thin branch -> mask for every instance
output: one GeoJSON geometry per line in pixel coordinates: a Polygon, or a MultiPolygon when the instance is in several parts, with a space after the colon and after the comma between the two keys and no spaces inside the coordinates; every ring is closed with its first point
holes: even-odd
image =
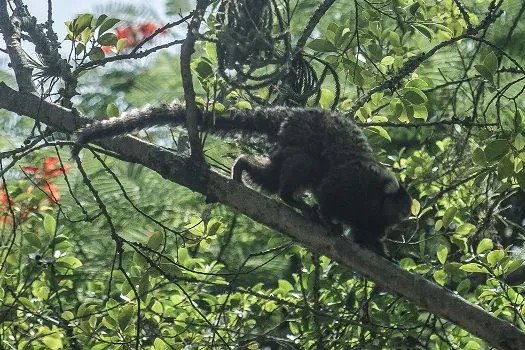
{"type": "Polygon", "coordinates": [[[196,95],[193,85],[192,74],[190,65],[193,52],[201,22],[205,11],[209,3],[208,0],[197,0],[197,2],[193,17],[188,27],[187,37],[181,47],[180,64],[182,82],[187,113],[186,122],[188,130],[188,134],[192,158],[197,160],[204,161],[198,127],[198,108],[195,99],[196,95]]]}
{"type": "Polygon", "coordinates": [[[298,52],[302,50],[310,36],[317,26],[321,19],[333,4],[337,0],[325,0],[316,10],[310,19],[306,27],[298,41],[295,48],[295,52],[298,52]]]}

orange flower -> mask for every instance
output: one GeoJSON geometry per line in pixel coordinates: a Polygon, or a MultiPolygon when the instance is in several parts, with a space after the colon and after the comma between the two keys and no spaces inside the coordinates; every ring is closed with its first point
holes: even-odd
{"type": "Polygon", "coordinates": [[[145,37],[149,36],[155,32],[159,27],[156,23],[152,22],[145,22],[145,23],[138,25],[138,29],[143,35],[145,37]]]}
{"type": "MultiPolygon", "coordinates": [[[[56,157],[45,157],[41,168],[33,166],[26,166],[22,168],[26,174],[33,175],[33,180],[48,196],[49,201],[53,204],[57,203],[60,198],[60,194],[56,185],[56,184],[48,182],[51,178],[59,176],[69,171],[70,167],[68,164],[63,164],[63,167],[60,167],[59,159],[56,157]]],[[[33,191],[33,187],[29,186],[26,193],[30,193],[33,191]]]]}

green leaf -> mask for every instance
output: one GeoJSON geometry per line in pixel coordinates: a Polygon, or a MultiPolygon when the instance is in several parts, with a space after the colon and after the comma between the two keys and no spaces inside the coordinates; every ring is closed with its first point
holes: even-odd
{"type": "Polygon", "coordinates": [[[481,349],[481,345],[477,342],[473,340],[469,340],[471,341],[468,341],[466,345],[465,345],[463,349],[466,350],[476,350],[481,349]]]}
{"type": "Polygon", "coordinates": [[[121,309],[118,316],[118,322],[119,328],[123,331],[127,328],[130,323],[131,320],[133,315],[134,308],[133,304],[125,304],[121,309]]]}
{"type": "Polygon", "coordinates": [[[157,350],[165,350],[169,349],[168,345],[161,339],[160,338],[156,338],[154,341],[154,349],[157,350]]]}
{"type": "Polygon", "coordinates": [[[193,61],[192,67],[195,72],[203,79],[206,79],[214,76],[214,71],[212,65],[206,60],[204,59],[200,59],[194,62],[193,61]]]}
{"type": "Polygon", "coordinates": [[[320,52],[336,52],[337,50],[331,42],[327,40],[323,39],[313,39],[315,40],[310,41],[307,46],[308,47],[313,50],[320,52]]]}
{"type": "Polygon", "coordinates": [[[486,165],[487,161],[484,151],[479,147],[473,150],[472,157],[473,162],[477,165],[486,165]]]}
{"type": "Polygon", "coordinates": [[[524,134],[519,133],[515,138],[514,143],[514,147],[519,151],[521,151],[525,146],[525,136],[522,135],[524,134]]]}
{"type": "Polygon", "coordinates": [[[56,221],[54,217],[50,215],[46,214],[44,214],[44,222],[43,220],[44,230],[45,232],[50,235],[54,235],[54,234],[56,230],[56,221]]]}
{"type": "Polygon", "coordinates": [[[478,255],[488,250],[492,250],[493,248],[493,243],[491,239],[489,238],[484,238],[479,242],[477,247],[476,250],[476,254],[478,255]]]}
{"type": "Polygon", "coordinates": [[[118,38],[115,34],[111,33],[106,33],[102,35],[97,39],[97,42],[102,45],[110,46],[114,46],[117,44],[118,38]]]}
{"type": "Polygon", "coordinates": [[[419,274],[426,274],[429,270],[430,272],[431,266],[427,264],[420,264],[415,267],[414,271],[419,274]]]}
{"type": "Polygon", "coordinates": [[[109,17],[105,14],[103,14],[99,16],[96,21],[95,27],[97,27],[101,26],[102,23],[104,23],[104,21],[109,17]]]}
{"type": "Polygon", "coordinates": [[[489,252],[487,255],[487,262],[488,262],[490,266],[494,266],[502,260],[505,256],[505,251],[501,250],[496,250],[489,252]]]}
{"type": "Polygon", "coordinates": [[[100,26],[98,34],[101,35],[106,31],[110,29],[119,22],[120,22],[120,20],[115,18],[110,18],[106,20],[100,26]]]}
{"type": "Polygon", "coordinates": [[[381,61],[380,63],[384,65],[390,65],[394,64],[395,60],[394,57],[390,56],[385,56],[381,61]]]}
{"type": "Polygon", "coordinates": [[[447,279],[447,275],[445,271],[443,270],[437,270],[433,275],[434,280],[440,285],[443,286],[445,285],[447,279]]]}
{"type": "Polygon", "coordinates": [[[425,105],[421,104],[423,105],[414,105],[412,106],[414,113],[413,117],[417,119],[420,119],[427,120],[428,116],[428,111],[425,105]]]}
{"type": "Polygon", "coordinates": [[[509,177],[513,175],[514,173],[514,165],[513,163],[508,156],[505,156],[499,161],[497,169],[498,175],[498,179],[501,180],[509,177]]]}
{"type": "Polygon", "coordinates": [[[126,38],[119,38],[116,45],[116,49],[117,53],[123,52],[121,51],[124,49],[125,49],[128,43],[128,39],[126,38]]]}
{"type": "Polygon", "coordinates": [[[461,251],[466,252],[468,247],[466,241],[467,243],[467,238],[459,235],[453,235],[450,239],[452,243],[456,245],[461,251]]]}
{"type": "Polygon", "coordinates": [[[483,78],[491,83],[493,83],[493,74],[483,65],[475,65],[474,67],[476,70],[483,78]]]}
{"type": "Polygon", "coordinates": [[[391,142],[391,138],[387,130],[380,126],[370,126],[369,129],[375,132],[382,137],[391,142]]]}
{"type": "Polygon", "coordinates": [[[488,162],[492,162],[500,159],[504,156],[506,155],[510,148],[510,145],[508,141],[504,139],[496,139],[498,140],[494,140],[487,145],[484,151],[485,152],[485,156],[488,162]]]}
{"type": "Polygon", "coordinates": [[[60,337],[60,333],[56,333],[56,334],[47,335],[42,338],[42,342],[50,349],[54,350],[55,349],[62,349],[63,345],[60,337]]]}
{"type": "Polygon", "coordinates": [[[74,314],[70,311],[64,311],[61,315],[61,316],[64,320],[69,321],[74,319],[74,314]]]}
{"type": "Polygon", "coordinates": [[[164,233],[161,231],[157,231],[159,232],[156,232],[148,239],[147,246],[154,250],[159,250],[159,249],[164,242],[164,237],[165,239],[164,233]]]}
{"type": "Polygon", "coordinates": [[[448,247],[444,245],[440,244],[437,249],[436,254],[437,252],[437,257],[439,261],[442,265],[446,262],[448,254],[448,247]]]}
{"type": "Polygon", "coordinates": [[[521,260],[513,260],[509,261],[504,265],[503,269],[503,273],[508,274],[509,274],[515,271],[522,266],[524,261],[520,259],[521,260]]]}
{"type": "Polygon", "coordinates": [[[57,259],[57,263],[61,263],[59,264],[64,265],[67,267],[71,269],[75,269],[82,266],[82,262],[77,258],[69,256],[65,256],[57,259]]]}
{"type": "Polygon", "coordinates": [[[116,117],[120,115],[119,109],[115,103],[109,103],[106,108],[106,115],[111,118],[112,117],[116,117]]]}
{"type": "Polygon", "coordinates": [[[24,237],[29,244],[33,247],[37,248],[41,248],[41,243],[40,238],[34,233],[29,231],[24,233],[24,237]]]}
{"type": "Polygon", "coordinates": [[[405,86],[406,87],[411,87],[419,89],[423,89],[429,87],[429,83],[423,79],[419,78],[413,78],[415,79],[411,79],[405,86]]]}
{"type": "Polygon", "coordinates": [[[404,269],[408,271],[415,269],[416,265],[413,259],[411,258],[404,258],[399,261],[399,265],[404,269]]]}
{"type": "Polygon", "coordinates": [[[483,64],[489,72],[492,76],[493,75],[496,73],[498,65],[498,61],[496,55],[495,56],[494,52],[490,52],[485,58],[483,64]]]}
{"type": "Polygon", "coordinates": [[[415,216],[418,216],[420,212],[421,208],[421,206],[420,202],[415,199],[412,199],[411,208],[411,214],[415,216]]]}
{"type": "Polygon", "coordinates": [[[240,101],[235,104],[236,108],[241,109],[247,109],[251,110],[252,109],[252,105],[247,101],[240,101]]]}
{"type": "Polygon", "coordinates": [[[322,87],[321,91],[321,95],[319,103],[322,108],[330,108],[332,105],[335,99],[335,93],[331,90],[322,87]]]}
{"type": "Polygon", "coordinates": [[[464,223],[457,227],[456,232],[456,234],[463,235],[467,235],[475,232],[476,227],[472,224],[468,223],[464,223]]]}
{"type": "Polygon", "coordinates": [[[77,43],[75,47],[75,55],[77,56],[84,52],[85,48],[85,45],[81,43],[77,43]]]}
{"type": "Polygon", "coordinates": [[[471,286],[471,281],[467,278],[461,281],[456,288],[456,291],[461,295],[468,292],[470,290],[471,286]]]}
{"type": "Polygon", "coordinates": [[[455,216],[457,212],[457,208],[455,207],[449,207],[445,212],[443,216],[443,225],[444,227],[448,227],[451,223],[455,216]]]}
{"type": "Polygon", "coordinates": [[[92,37],[92,32],[90,28],[87,28],[83,30],[80,36],[81,36],[81,40],[83,44],[86,44],[92,37]]]}
{"type": "Polygon", "coordinates": [[[106,56],[100,47],[95,47],[91,49],[89,55],[88,55],[90,60],[93,61],[99,60],[104,58],[106,56]]]}
{"type": "Polygon", "coordinates": [[[402,89],[401,88],[400,92],[407,101],[414,105],[425,104],[428,100],[425,94],[420,89],[412,87],[406,87],[402,89]]]}
{"type": "Polygon", "coordinates": [[[281,279],[278,282],[278,291],[282,293],[282,294],[286,294],[292,290],[294,289],[292,285],[289,281],[281,279]]]}
{"type": "Polygon", "coordinates": [[[477,263],[469,263],[461,266],[460,269],[466,272],[475,273],[488,273],[488,270],[484,267],[481,265],[477,263]]]}
{"type": "Polygon", "coordinates": [[[521,189],[525,191],[525,171],[521,171],[515,175],[516,180],[521,189]]]}
{"type": "Polygon", "coordinates": [[[220,221],[215,219],[211,219],[208,224],[208,230],[207,235],[210,236],[214,236],[223,232],[225,228],[224,227],[223,223],[220,221]]]}
{"type": "Polygon", "coordinates": [[[132,258],[134,264],[138,266],[143,268],[148,266],[148,262],[144,256],[140,253],[135,251],[132,258]]]}
{"type": "Polygon", "coordinates": [[[91,26],[92,18],[93,20],[93,15],[91,14],[82,14],[73,20],[72,25],[72,30],[75,35],[77,35],[84,31],[87,28],[91,26]]]}
{"type": "Polygon", "coordinates": [[[427,37],[429,41],[432,40],[433,32],[431,29],[424,25],[423,25],[415,23],[411,25],[418,31],[426,37],[427,37]]]}

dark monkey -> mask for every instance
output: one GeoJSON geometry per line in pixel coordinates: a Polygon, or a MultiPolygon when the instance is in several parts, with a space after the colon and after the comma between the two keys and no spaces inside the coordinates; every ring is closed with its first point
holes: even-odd
{"type": "MultiPolygon", "coordinates": [[[[333,112],[312,108],[273,107],[256,109],[252,111],[235,111],[228,117],[217,116],[210,131],[226,134],[238,132],[266,134],[278,144],[275,150],[269,157],[242,155],[235,161],[232,171],[232,178],[241,182],[243,172],[247,173],[253,181],[269,192],[278,194],[286,202],[293,206],[304,209],[305,205],[294,197],[303,190],[311,190],[318,203],[318,210],[324,220],[350,226],[356,242],[380,254],[386,254],[382,243],[386,229],[407,217],[411,206],[411,199],[405,188],[400,185],[394,174],[377,161],[368,141],[360,128],[351,120],[333,112]]],[[[164,124],[184,124],[185,113],[180,104],[153,108],[100,122],[96,122],[79,131],[77,141],[81,145],[95,139],[120,135],[138,128],[164,124]]],[[[200,125],[206,125],[211,116],[202,113],[200,125]]]]}

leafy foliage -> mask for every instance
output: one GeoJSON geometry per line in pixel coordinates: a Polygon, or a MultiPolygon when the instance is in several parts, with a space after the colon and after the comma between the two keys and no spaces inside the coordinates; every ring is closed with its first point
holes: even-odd
{"type": "MultiPolygon", "coordinates": [[[[81,168],[70,166],[67,150],[61,148],[64,135],[14,116],[5,117],[1,111],[2,130],[14,141],[2,141],[2,185],[0,193],[0,311],[2,342],[21,348],[142,348],[147,349],[238,348],[390,348],[475,349],[487,347],[484,341],[349,271],[219,204],[206,205],[203,197],[166,181],[147,169],[87,151],[82,154],[81,168]]],[[[524,326],[523,227],[525,216],[525,148],[522,47],[516,39],[525,33],[520,2],[458,1],[396,1],[382,7],[370,2],[299,1],[266,2],[259,14],[240,5],[228,10],[228,3],[210,4],[201,27],[191,67],[200,107],[220,113],[233,109],[276,104],[334,106],[362,124],[381,161],[391,166],[413,195],[412,217],[392,230],[388,246],[402,268],[431,280],[523,330],[524,326]],[[264,30],[258,31],[257,21],[237,23],[239,13],[264,19],[264,30]]],[[[67,23],[71,70],[67,78],[43,57],[34,61],[38,83],[43,87],[43,97],[68,101],[90,117],[115,116],[131,107],[168,102],[183,96],[178,50],[164,50],[176,44],[181,32],[154,19],[137,18],[141,11],[107,9],[106,14],[81,14],[67,23]]],[[[226,175],[233,159],[241,149],[259,153],[272,147],[263,139],[220,140],[201,134],[208,163],[226,175]]],[[[183,129],[154,128],[137,134],[152,142],[186,152],[186,133],[183,129]]],[[[186,2],[168,1],[174,24],[178,7],[188,10],[186,2]]]]}

